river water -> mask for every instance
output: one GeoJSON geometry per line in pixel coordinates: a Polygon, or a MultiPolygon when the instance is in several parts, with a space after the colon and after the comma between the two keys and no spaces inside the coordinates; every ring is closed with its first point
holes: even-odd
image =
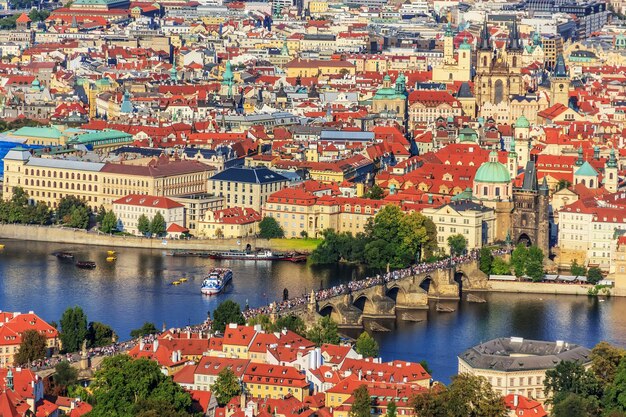
{"type": "MultiPolygon", "coordinates": [[[[231,298],[244,306],[247,301],[252,308],[281,298],[284,287],[293,296],[361,277],[366,273],[348,266],[316,267],[286,262],[215,261],[206,259],[167,256],[167,250],[145,250],[118,248],[116,262],[106,262],[107,248],[34,242],[4,240],[5,249],[0,252],[0,309],[7,311],[34,311],[47,321],[58,320],[66,307],[78,305],[84,309],[89,319],[110,324],[123,339],[127,339],[131,329],[139,327],[145,321],[154,322],[157,326],[178,327],[201,322],[223,300],[231,298]],[[226,266],[233,269],[234,278],[226,293],[215,297],[202,296],[199,291],[203,275],[213,266],[226,266]],[[78,269],[70,262],[62,262],[51,254],[57,251],[72,251],[77,260],[93,260],[99,265],[93,270],[78,269]],[[188,282],[172,287],[171,282],[181,277],[188,277],[188,282]]],[[[438,380],[448,381],[457,369],[457,355],[469,347],[492,338],[514,336],[546,340],[565,340],[591,347],[603,339],[626,347],[626,298],[612,298],[603,302],[584,296],[493,294],[481,295],[489,302],[482,304],[454,303],[454,313],[437,313],[432,305],[425,321],[417,323],[399,322],[395,331],[377,334],[383,360],[402,359],[414,361],[426,359],[438,380]]]]}

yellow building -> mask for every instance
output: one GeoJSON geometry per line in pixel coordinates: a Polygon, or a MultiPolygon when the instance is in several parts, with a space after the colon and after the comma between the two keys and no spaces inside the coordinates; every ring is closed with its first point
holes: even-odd
{"type": "Polygon", "coordinates": [[[305,60],[298,58],[288,63],[285,68],[288,77],[316,77],[319,75],[334,75],[346,73],[346,74],[355,75],[355,66],[351,62],[336,60],[305,60]]]}
{"type": "Polygon", "coordinates": [[[322,14],[327,12],[329,8],[328,6],[328,2],[326,1],[322,1],[318,0],[316,1],[310,1],[309,4],[309,10],[311,14],[311,15],[322,14]]]}
{"type": "Polygon", "coordinates": [[[265,203],[270,195],[286,186],[289,180],[286,177],[265,167],[248,168],[244,167],[232,167],[221,172],[212,177],[208,181],[208,188],[213,194],[224,198],[224,206],[231,207],[251,208],[258,212],[261,212],[261,208],[265,203]]]}
{"type": "Polygon", "coordinates": [[[220,210],[211,211],[207,211],[204,218],[198,222],[197,229],[197,234],[199,237],[211,239],[223,238],[227,239],[254,236],[258,233],[258,227],[261,220],[261,216],[256,210],[249,208],[233,207],[220,210]]]}
{"type": "Polygon", "coordinates": [[[245,370],[243,380],[249,394],[254,397],[261,398],[281,399],[290,394],[301,402],[309,393],[309,384],[304,374],[300,373],[295,367],[287,366],[263,364],[259,363],[251,363],[245,370]]]}
{"type": "Polygon", "coordinates": [[[136,194],[171,197],[205,192],[210,168],[200,162],[171,160],[167,157],[152,159],[141,165],[102,163],[34,156],[28,151],[21,148],[14,148],[4,157],[4,189],[3,198],[9,200],[12,196],[14,187],[21,187],[29,196],[32,202],[42,201],[54,209],[61,198],[71,195],[84,200],[92,209],[97,210],[101,204],[110,210],[112,201],[129,194],[136,194]]]}
{"type": "Polygon", "coordinates": [[[468,200],[458,200],[437,208],[425,208],[422,212],[425,216],[431,219],[437,228],[437,239],[439,248],[446,253],[450,254],[450,248],[448,244],[448,237],[460,234],[467,238],[467,250],[479,249],[484,245],[488,245],[493,243],[495,235],[496,216],[494,210],[468,200]]]}
{"type": "Polygon", "coordinates": [[[471,80],[471,70],[472,52],[471,47],[465,39],[460,46],[455,57],[454,48],[454,36],[450,24],[448,24],[444,38],[444,60],[442,65],[433,69],[433,82],[440,82],[451,83],[457,81],[466,82],[471,80]]]}
{"type": "Polygon", "coordinates": [[[325,229],[333,229],[338,232],[350,232],[354,235],[365,232],[366,223],[385,205],[384,201],[359,198],[338,197],[329,195],[315,195],[298,188],[286,188],[270,196],[263,210],[264,216],[273,217],[283,228],[286,237],[299,237],[305,234],[311,237],[318,237],[325,229]]]}

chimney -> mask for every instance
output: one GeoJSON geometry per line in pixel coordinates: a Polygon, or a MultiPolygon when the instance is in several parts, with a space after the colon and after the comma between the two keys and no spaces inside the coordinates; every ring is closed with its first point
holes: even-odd
{"type": "Polygon", "coordinates": [[[153,342],[153,351],[156,352],[158,348],[158,346],[159,344],[158,339],[153,342]]]}
{"type": "Polygon", "coordinates": [[[513,399],[513,404],[515,408],[517,408],[519,403],[519,395],[516,393],[515,392],[513,399]]]}
{"type": "Polygon", "coordinates": [[[143,338],[141,338],[139,344],[139,350],[142,351],[143,351],[145,347],[145,343],[143,338]]]}

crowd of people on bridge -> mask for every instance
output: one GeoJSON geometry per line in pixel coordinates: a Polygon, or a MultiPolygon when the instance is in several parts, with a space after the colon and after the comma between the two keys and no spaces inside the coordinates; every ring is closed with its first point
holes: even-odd
{"type": "MultiPolygon", "coordinates": [[[[423,262],[406,268],[393,271],[356,281],[352,281],[329,288],[319,290],[314,293],[316,302],[322,301],[337,296],[368,288],[411,276],[432,272],[438,270],[454,268],[457,265],[479,260],[479,250],[473,250],[462,256],[453,256],[433,262],[423,262]]],[[[244,317],[248,319],[261,314],[267,315],[271,313],[282,313],[306,305],[310,300],[310,293],[280,302],[275,302],[269,305],[251,309],[244,310],[244,317]]],[[[510,251],[507,249],[499,249],[492,252],[496,256],[502,255],[510,251]]]]}

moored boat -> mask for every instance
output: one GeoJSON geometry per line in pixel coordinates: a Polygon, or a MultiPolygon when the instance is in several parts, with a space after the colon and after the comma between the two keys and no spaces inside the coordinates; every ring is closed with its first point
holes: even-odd
{"type": "Polygon", "coordinates": [[[290,253],[285,253],[273,252],[269,250],[247,251],[233,250],[228,251],[217,251],[209,252],[208,257],[212,259],[221,260],[239,260],[262,261],[282,261],[301,262],[306,260],[307,256],[304,254],[294,252],[290,253]]]}
{"type": "Polygon", "coordinates": [[[53,254],[59,259],[74,259],[74,255],[72,253],[68,252],[57,252],[53,254]]]}
{"type": "Polygon", "coordinates": [[[75,264],[78,268],[85,269],[92,269],[96,268],[96,263],[92,261],[80,261],[75,264]]]}
{"type": "Polygon", "coordinates": [[[218,294],[223,291],[226,286],[232,279],[233,274],[231,269],[223,268],[213,268],[209,273],[207,277],[203,281],[201,287],[201,293],[205,295],[214,295],[218,294]]]}

